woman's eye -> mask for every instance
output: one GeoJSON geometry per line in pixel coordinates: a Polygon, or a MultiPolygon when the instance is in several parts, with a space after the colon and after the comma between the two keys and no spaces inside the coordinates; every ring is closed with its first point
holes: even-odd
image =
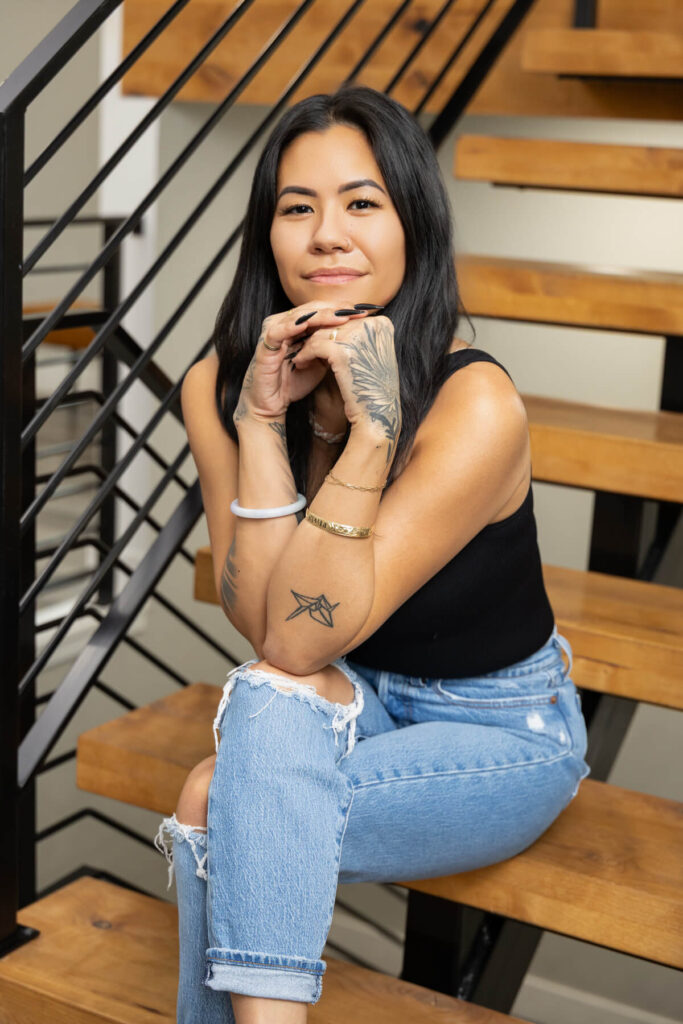
{"type": "Polygon", "coordinates": [[[378,208],[379,204],[370,199],[359,199],[352,201],[355,203],[363,203],[367,204],[372,207],[378,208]]]}
{"type": "MultiPolygon", "coordinates": [[[[292,206],[291,206],[282,211],[283,215],[312,209],[308,204],[297,204],[292,206]]],[[[368,206],[372,207],[379,208],[379,204],[371,199],[356,199],[351,202],[349,206],[353,206],[357,203],[368,204],[360,208],[364,209],[368,206]]]]}

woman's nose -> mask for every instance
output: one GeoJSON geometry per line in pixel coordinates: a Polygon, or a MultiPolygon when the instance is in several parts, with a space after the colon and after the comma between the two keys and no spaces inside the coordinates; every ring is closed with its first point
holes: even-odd
{"type": "Polygon", "coordinates": [[[343,222],[343,216],[335,211],[322,213],[314,228],[311,239],[312,248],[328,250],[335,248],[340,248],[346,251],[350,248],[350,241],[343,222]]]}

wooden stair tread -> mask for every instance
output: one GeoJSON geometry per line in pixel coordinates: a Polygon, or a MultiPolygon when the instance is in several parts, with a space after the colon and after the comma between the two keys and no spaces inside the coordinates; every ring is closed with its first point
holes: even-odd
{"type": "MultiPolygon", "coordinates": [[[[416,107],[458,47],[462,47],[437,86],[439,97],[429,97],[424,111],[438,113],[495,34],[513,4],[513,0],[469,0],[466,5],[454,4],[413,58],[390,95],[410,110],[416,107]]],[[[176,96],[178,101],[220,103],[298,6],[299,0],[271,0],[249,9],[176,96]]],[[[161,96],[185,67],[188,53],[197,53],[234,7],[219,0],[193,0],[122,78],[123,94],[161,96]]],[[[302,56],[314,53],[351,7],[351,0],[338,0],[334,3],[314,4],[300,19],[269,60],[238,97],[237,103],[273,105],[303,67],[302,56]]],[[[293,92],[288,106],[314,94],[335,92],[396,12],[397,0],[368,0],[350,19],[303,84],[293,92]]],[[[354,77],[354,83],[383,91],[424,34],[423,25],[433,21],[443,6],[442,0],[424,0],[404,11],[363,68],[354,77]]],[[[139,0],[124,7],[123,53],[127,53],[162,14],[158,0],[139,0]]]]}
{"type": "Polygon", "coordinates": [[[521,62],[523,71],[579,76],[683,79],[683,34],[671,31],[660,31],[607,29],[539,28],[525,33],[521,62]]]}
{"type": "Polygon", "coordinates": [[[579,687],[683,710],[683,592],[680,588],[592,571],[588,572],[543,564],[544,582],[561,632],[571,643],[574,661],[572,677],[579,687]]]}
{"type": "Polygon", "coordinates": [[[77,748],[76,780],[78,788],[105,794],[110,797],[165,814],[172,813],[187,775],[191,768],[215,751],[212,724],[221,698],[222,688],[214,685],[198,682],[83,733],[79,736],[77,748]]]}
{"type": "Polygon", "coordinates": [[[551,931],[673,967],[683,968],[682,862],[679,854],[683,840],[683,803],[655,797],[586,778],[577,795],[539,840],[517,857],[480,869],[442,878],[398,884],[509,917],[551,931]]]}
{"type": "Polygon", "coordinates": [[[615,267],[517,259],[470,254],[464,254],[456,258],[456,267],[463,304],[470,315],[661,335],[683,335],[683,275],[665,272],[626,270],[615,267]]]}
{"type": "MultiPolygon", "coordinates": [[[[683,949],[676,939],[677,892],[682,882],[680,857],[682,804],[613,786],[585,778],[575,799],[535,844],[508,862],[456,876],[420,881],[406,885],[578,938],[663,963],[683,966],[683,949]]],[[[78,747],[77,780],[78,787],[171,815],[189,768],[213,752],[212,722],[220,695],[219,688],[196,684],[80,735],[78,747]],[[174,718],[178,724],[171,754],[169,724],[174,718]],[[190,738],[199,731],[205,737],[200,750],[190,738]],[[150,788],[150,775],[159,780],[156,789],[150,788]]]]}
{"type": "MultiPolygon", "coordinates": [[[[574,662],[572,677],[578,687],[683,710],[683,591],[679,588],[595,572],[588,572],[543,564],[544,581],[560,632],[568,638],[572,647],[574,662]]],[[[215,588],[210,546],[198,548],[195,558],[194,598],[208,603],[219,604],[215,588]]]]}
{"type": "MultiPolygon", "coordinates": [[[[526,33],[537,28],[565,27],[572,19],[572,0],[544,0],[533,5],[466,106],[466,113],[489,115],[592,116],[676,120],[683,97],[683,82],[659,79],[645,91],[638,80],[600,79],[587,86],[582,80],[524,71],[520,60],[526,33]]],[[[459,56],[448,69],[425,105],[426,112],[441,111],[510,9],[513,0],[494,0],[487,11],[482,0],[468,0],[467,4],[453,3],[430,41],[417,54],[391,95],[408,108],[413,110],[459,43],[466,39],[459,56]]],[[[254,6],[178,93],[177,101],[219,103],[236,83],[240,75],[296,8],[298,0],[272,0],[254,6]]],[[[233,8],[222,0],[193,0],[123,77],[123,94],[161,96],[185,66],[188,53],[196,53],[233,8]]],[[[349,8],[350,0],[312,5],[279,50],[237,99],[238,103],[272,105],[301,68],[304,54],[310,54],[349,8]]],[[[305,82],[291,97],[290,104],[315,93],[334,91],[396,10],[399,0],[366,0],[305,82]]],[[[421,36],[421,24],[435,19],[443,0],[420,0],[419,8],[412,4],[355,79],[360,84],[384,90],[421,36]]],[[[122,58],[166,10],[165,0],[138,0],[124,6],[122,58]]],[[[618,5],[619,27],[633,30],[652,29],[652,14],[647,4],[618,5]]],[[[673,32],[683,29],[677,10],[658,11],[658,28],[673,32]]],[[[610,14],[601,10],[601,20],[610,14]]]]}
{"type": "MultiPolygon", "coordinates": [[[[88,347],[95,335],[93,328],[86,326],[72,327],[59,330],[53,330],[46,335],[41,344],[51,344],[65,347],[75,350],[80,350],[88,347]]],[[[40,302],[24,303],[23,308],[23,314],[27,315],[51,311],[58,303],[54,302],[40,302]]],[[[88,300],[75,300],[69,308],[68,312],[84,311],[86,310],[101,311],[102,307],[99,303],[88,300]]]]}
{"type": "Polygon", "coordinates": [[[597,406],[533,395],[522,395],[530,427],[532,470],[534,479],[580,487],[675,502],[683,502],[683,414],[663,411],[654,412],[597,406]]]}
{"type": "MultiPolygon", "coordinates": [[[[175,1022],[178,961],[177,906],[91,877],[83,877],[19,911],[19,923],[38,929],[42,934],[0,960],[0,998],[2,1019],[31,1024],[106,1024],[154,1024],[175,1022]]],[[[311,1024],[427,1024],[437,1019],[445,1024],[524,1024],[517,1019],[386,975],[326,956],[327,965],[320,1002],[308,1008],[311,1024]]]]}
{"type": "Polygon", "coordinates": [[[480,135],[463,135],[458,138],[455,146],[453,174],[457,179],[487,181],[495,184],[576,190],[656,197],[683,197],[683,149],[632,145],[606,144],[547,139],[508,138],[480,135]]]}

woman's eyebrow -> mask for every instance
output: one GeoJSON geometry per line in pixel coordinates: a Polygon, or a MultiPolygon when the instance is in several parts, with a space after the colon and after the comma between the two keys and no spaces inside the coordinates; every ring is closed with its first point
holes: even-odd
{"type": "MultiPolygon", "coordinates": [[[[371,179],[360,179],[341,185],[337,190],[339,194],[349,190],[364,186],[369,186],[377,188],[386,195],[385,191],[378,183],[371,179]]],[[[318,195],[314,190],[300,186],[286,186],[278,195],[277,200],[287,193],[295,193],[302,194],[314,197],[318,195]]]]}

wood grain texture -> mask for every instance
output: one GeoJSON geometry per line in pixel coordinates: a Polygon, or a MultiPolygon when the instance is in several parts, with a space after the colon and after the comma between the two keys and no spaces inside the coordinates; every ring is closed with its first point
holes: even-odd
{"type": "Polygon", "coordinates": [[[683,589],[596,572],[588,572],[543,564],[544,581],[560,631],[570,642],[574,659],[572,677],[578,687],[683,710],[683,589]]]}
{"type": "Polygon", "coordinates": [[[116,799],[165,814],[172,814],[187,775],[192,767],[215,751],[212,726],[222,692],[222,687],[198,682],[81,734],[78,739],[76,781],[79,788],[93,792],[100,792],[116,799]]]}
{"type": "MultiPolygon", "coordinates": [[[[39,937],[0,960],[0,1024],[171,1024],[175,1023],[178,962],[177,915],[176,905],[85,876],[20,911],[20,924],[40,930],[39,937]]],[[[329,956],[319,1003],[308,1008],[310,1024],[519,1024],[525,1022],[329,956]]]]}
{"type": "Polygon", "coordinates": [[[588,779],[583,780],[578,794],[539,840],[520,855],[489,867],[448,877],[398,884],[485,910],[672,967],[683,967],[683,863],[679,854],[683,843],[683,804],[588,779]]]}
{"type": "MultiPolygon", "coordinates": [[[[495,65],[467,107],[467,114],[565,117],[588,117],[680,120],[683,109],[683,83],[658,80],[649,81],[646,88],[637,80],[565,78],[524,69],[522,61],[526,39],[529,33],[544,29],[563,30],[572,29],[574,0],[537,0],[501,54],[495,65]]],[[[666,34],[683,32],[683,6],[675,0],[599,0],[599,29],[638,32],[655,30],[666,34]]],[[[444,96],[439,89],[433,97],[435,105],[443,103],[444,96]]]]}
{"type": "MultiPolygon", "coordinates": [[[[437,28],[411,60],[390,95],[411,110],[415,108],[460,45],[462,49],[447,71],[439,91],[450,93],[463,78],[511,6],[513,0],[495,0],[488,12],[486,0],[462,0],[447,12],[437,28]]],[[[257,0],[176,96],[180,101],[217,103],[224,98],[298,6],[296,0],[257,0]]],[[[233,0],[193,0],[121,81],[124,94],[160,96],[236,6],[233,0]]],[[[238,98],[241,103],[272,105],[351,6],[351,0],[338,0],[334,3],[313,4],[238,98]]],[[[302,85],[293,92],[287,106],[316,93],[334,91],[345,79],[400,6],[400,0],[368,0],[351,19],[302,85]]],[[[442,0],[414,0],[353,81],[384,92],[442,7],[442,0]]],[[[166,10],[165,0],[126,0],[124,7],[124,53],[128,53],[166,10]]],[[[441,108],[427,102],[426,109],[435,112],[441,108]]]]}
{"type": "Polygon", "coordinates": [[[683,149],[526,138],[508,138],[480,135],[462,135],[456,141],[453,172],[456,179],[486,181],[496,184],[655,197],[683,198],[683,149]]]}
{"type": "Polygon", "coordinates": [[[525,35],[522,57],[523,71],[584,76],[611,77],[671,78],[683,80],[683,34],[658,31],[634,31],[595,29],[550,28],[528,31],[525,35]]]}
{"type": "Polygon", "coordinates": [[[683,275],[669,272],[647,271],[594,264],[572,264],[470,254],[456,256],[455,263],[463,304],[469,314],[497,318],[661,335],[683,335],[683,275]]]}
{"type": "Polygon", "coordinates": [[[531,395],[522,395],[529,421],[531,441],[531,459],[534,479],[579,487],[678,502],[683,501],[683,414],[607,408],[531,395]]]}
{"type": "MultiPolygon", "coordinates": [[[[683,83],[653,80],[645,91],[641,83],[564,79],[522,69],[522,54],[526,33],[540,29],[568,29],[572,26],[573,0],[537,0],[469,103],[466,113],[677,119],[683,106],[683,83]]],[[[477,18],[484,9],[484,0],[458,0],[411,63],[390,94],[409,109],[415,109],[460,43],[465,44],[424,107],[430,113],[441,111],[509,10],[512,0],[495,0],[473,29],[477,18]]],[[[217,103],[222,100],[295,9],[297,0],[258,0],[178,93],[174,101],[217,103]]],[[[235,0],[193,0],[121,81],[124,94],[161,96],[236,5],[235,0]]],[[[350,7],[351,0],[314,5],[237,99],[241,103],[273,105],[309,57],[350,7]]],[[[338,87],[398,7],[400,0],[367,0],[329,49],[304,84],[292,94],[287,105],[318,92],[331,92],[338,87]]],[[[433,20],[442,5],[440,0],[415,0],[354,81],[384,91],[424,31],[424,23],[433,20]]],[[[634,31],[683,32],[680,4],[670,0],[600,0],[600,28],[634,31]]],[[[167,10],[167,0],[125,0],[123,57],[167,10]]]]}

